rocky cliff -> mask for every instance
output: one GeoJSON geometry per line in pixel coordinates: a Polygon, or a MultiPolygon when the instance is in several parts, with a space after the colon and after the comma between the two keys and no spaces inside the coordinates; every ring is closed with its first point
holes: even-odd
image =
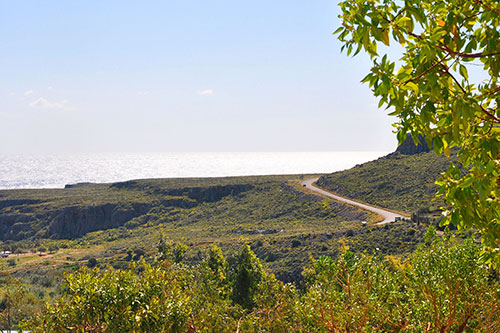
{"type": "Polygon", "coordinates": [[[417,144],[414,143],[413,139],[410,134],[407,134],[407,137],[403,143],[397,147],[396,152],[405,155],[411,155],[428,152],[430,151],[432,147],[429,147],[426,141],[425,142],[425,137],[421,135],[418,136],[419,143],[417,144]]]}

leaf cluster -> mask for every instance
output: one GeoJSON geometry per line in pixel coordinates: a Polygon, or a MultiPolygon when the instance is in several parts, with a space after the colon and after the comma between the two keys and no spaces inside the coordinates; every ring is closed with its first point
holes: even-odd
{"type": "Polygon", "coordinates": [[[451,147],[459,147],[459,161],[468,171],[462,175],[454,162],[441,178],[439,195],[444,198],[445,225],[451,222],[459,228],[476,227],[483,235],[483,245],[492,253],[500,246],[500,87],[499,83],[500,61],[500,5],[497,1],[421,0],[396,1],[374,0],[355,0],[340,2],[342,25],[336,32],[348,54],[356,54],[363,50],[372,58],[373,64],[370,73],[361,81],[369,84],[375,96],[379,98],[379,107],[384,106],[400,119],[396,125],[399,141],[403,141],[409,131],[415,140],[422,134],[437,153],[449,156],[451,147]],[[397,60],[390,60],[394,53],[400,54],[397,60]],[[391,48],[378,49],[382,44],[391,48]]]}

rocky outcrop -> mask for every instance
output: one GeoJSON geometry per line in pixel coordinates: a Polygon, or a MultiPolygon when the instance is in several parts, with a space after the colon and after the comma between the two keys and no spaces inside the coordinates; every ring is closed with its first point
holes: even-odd
{"type": "Polygon", "coordinates": [[[418,138],[419,142],[416,146],[410,134],[407,134],[407,137],[403,143],[396,148],[396,153],[399,153],[405,155],[413,155],[428,152],[433,148],[428,146],[424,136],[421,135],[420,134],[418,138]]]}
{"type": "Polygon", "coordinates": [[[19,240],[32,237],[37,237],[59,239],[66,238],[68,239],[82,236],[89,232],[122,226],[128,221],[136,217],[147,213],[152,206],[148,204],[135,204],[131,205],[115,204],[107,204],[95,206],[71,206],[58,209],[52,209],[41,206],[33,206],[26,204],[23,206],[15,207],[4,207],[0,212],[0,240],[19,240]]]}
{"type": "Polygon", "coordinates": [[[81,207],[77,206],[67,207],[56,213],[46,233],[46,237],[55,238],[71,238],[80,237],[89,232],[106,229],[120,227],[130,220],[147,213],[152,205],[144,204],[135,204],[131,205],[117,204],[106,204],[98,206],[87,206],[81,207]]]}
{"type": "Polygon", "coordinates": [[[92,183],[88,182],[81,182],[83,183],[69,184],[65,185],[65,189],[72,188],[78,188],[90,185],[92,185],[92,183]]]}
{"type": "Polygon", "coordinates": [[[187,197],[197,201],[198,202],[215,202],[220,200],[224,197],[230,195],[236,195],[253,189],[253,186],[249,184],[221,185],[204,187],[188,187],[172,189],[165,189],[145,186],[138,181],[133,180],[124,182],[116,183],[110,185],[111,188],[142,190],[148,191],[152,193],[166,196],[187,197]]]}

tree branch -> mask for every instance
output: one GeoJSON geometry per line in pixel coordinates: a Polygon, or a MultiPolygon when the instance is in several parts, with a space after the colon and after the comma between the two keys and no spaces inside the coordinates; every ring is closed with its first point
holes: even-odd
{"type": "Polygon", "coordinates": [[[483,6],[489,10],[497,15],[500,15],[500,12],[490,7],[483,2],[484,1],[478,0],[472,0],[475,2],[483,6]]]}

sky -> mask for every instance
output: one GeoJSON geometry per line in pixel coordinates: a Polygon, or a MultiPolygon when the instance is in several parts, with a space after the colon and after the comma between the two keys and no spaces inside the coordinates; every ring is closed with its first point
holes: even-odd
{"type": "Polygon", "coordinates": [[[38,1],[0,1],[0,153],[114,152],[251,151],[392,151],[397,144],[391,124],[396,120],[380,109],[368,86],[359,83],[371,67],[367,56],[348,57],[340,51],[341,44],[332,33],[339,25],[337,1],[260,0],[248,1],[211,0],[115,1],[38,1]]]}

